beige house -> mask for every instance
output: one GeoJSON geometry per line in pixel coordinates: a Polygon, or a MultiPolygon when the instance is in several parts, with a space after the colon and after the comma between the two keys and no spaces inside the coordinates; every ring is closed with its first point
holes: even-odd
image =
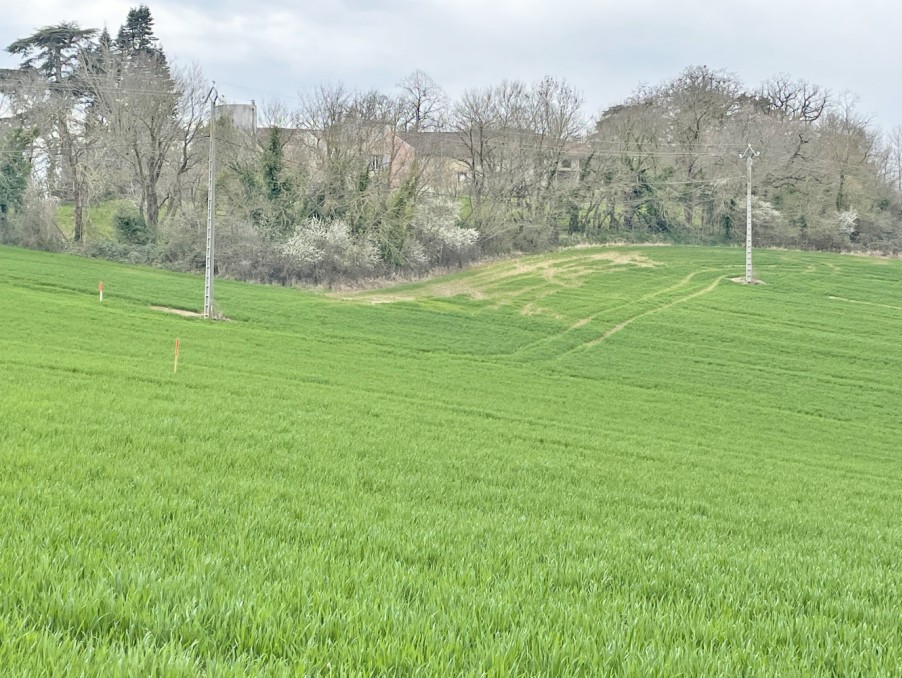
{"type": "MultiPolygon", "coordinates": [[[[350,171],[366,162],[371,172],[384,178],[390,188],[397,188],[414,172],[419,173],[424,187],[433,193],[455,197],[466,193],[475,173],[481,171],[481,163],[503,162],[495,158],[514,158],[523,166],[529,165],[540,142],[536,134],[524,139],[524,135],[494,136],[487,142],[493,150],[483,158],[478,155],[477,142],[458,132],[436,131],[398,131],[389,125],[365,122],[351,123],[326,130],[305,130],[293,128],[277,128],[287,163],[324,172],[329,157],[333,162],[346,163],[350,171]]],[[[569,143],[551,152],[544,160],[558,163],[552,181],[565,185],[575,184],[582,166],[588,156],[588,147],[582,141],[569,143]]],[[[267,144],[274,128],[259,128],[256,133],[259,145],[267,144]]]]}

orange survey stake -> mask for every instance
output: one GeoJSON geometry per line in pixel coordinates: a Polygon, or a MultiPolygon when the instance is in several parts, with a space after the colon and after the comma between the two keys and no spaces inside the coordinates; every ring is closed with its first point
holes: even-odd
{"type": "Polygon", "coordinates": [[[175,347],[174,362],[173,373],[177,372],[179,354],[180,344],[180,340],[178,337],[175,341],[175,347]]]}

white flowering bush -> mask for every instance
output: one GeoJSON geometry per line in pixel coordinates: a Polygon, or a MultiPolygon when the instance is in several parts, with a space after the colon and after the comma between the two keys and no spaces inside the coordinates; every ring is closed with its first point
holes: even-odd
{"type": "Polygon", "coordinates": [[[379,266],[379,253],[374,243],[367,236],[355,236],[347,224],[340,220],[327,221],[313,217],[306,220],[298,227],[295,233],[282,247],[283,253],[295,262],[305,272],[313,277],[316,282],[329,281],[336,274],[366,275],[373,272],[379,266]]]}
{"type": "Polygon", "coordinates": [[[849,247],[851,241],[850,237],[854,235],[858,224],[858,216],[857,211],[853,210],[829,212],[812,221],[805,232],[805,245],[817,249],[838,251],[849,247]]]}
{"type": "Polygon", "coordinates": [[[837,216],[840,232],[848,236],[853,235],[857,227],[859,214],[853,206],[851,209],[837,212],[837,216]]]}
{"type": "MultiPolygon", "coordinates": [[[[784,218],[782,213],[769,202],[754,196],[752,200],[752,212],[753,240],[756,245],[777,245],[786,244],[792,241],[792,229],[784,218]]],[[[744,241],[746,228],[745,209],[740,212],[740,217],[734,225],[734,232],[740,242],[744,241]]]]}
{"type": "Polygon", "coordinates": [[[462,264],[476,256],[479,234],[476,229],[459,226],[458,220],[459,207],[452,201],[431,200],[422,202],[417,208],[411,227],[412,243],[410,237],[404,247],[410,252],[408,260],[412,266],[419,265],[449,265],[453,263],[462,264]]]}
{"type": "Polygon", "coordinates": [[[408,237],[404,242],[401,252],[404,264],[407,268],[418,269],[423,269],[428,267],[430,263],[430,259],[423,245],[414,237],[408,237]]]}

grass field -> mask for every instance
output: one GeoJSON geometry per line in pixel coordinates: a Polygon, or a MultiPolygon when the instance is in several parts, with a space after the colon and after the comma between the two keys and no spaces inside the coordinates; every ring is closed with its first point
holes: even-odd
{"type": "Polygon", "coordinates": [[[899,675],[902,671],[902,262],[778,251],[756,252],[757,274],[767,285],[747,287],[728,280],[743,273],[741,250],[665,247],[577,249],[485,266],[420,284],[342,296],[219,281],[216,290],[220,308],[232,321],[212,323],[154,311],[150,305],[199,309],[202,278],[0,247],[0,673],[101,675],[281,673],[731,675],[899,675]],[[173,373],[174,339],[182,340],[178,373],[173,373]],[[97,280],[105,282],[105,302],[97,303],[97,280]]]}
{"type": "MultiPolygon", "coordinates": [[[[85,237],[91,239],[115,239],[116,233],[114,218],[118,210],[132,204],[126,200],[111,200],[86,207],[83,213],[85,237]]],[[[56,222],[63,234],[70,238],[74,230],[75,217],[74,212],[74,206],[70,204],[64,204],[57,208],[56,222]]]]}

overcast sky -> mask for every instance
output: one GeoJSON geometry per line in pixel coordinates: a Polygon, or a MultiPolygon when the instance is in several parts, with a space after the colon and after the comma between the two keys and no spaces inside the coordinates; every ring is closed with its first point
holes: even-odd
{"type": "MultiPolygon", "coordinates": [[[[231,102],[287,98],[290,104],[300,89],[320,81],[340,80],[353,87],[391,90],[398,80],[416,68],[424,69],[454,97],[468,87],[492,84],[505,78],[532,81],[546,74],[564,78],[583,93],[589,115],[626,97],[641,83],[654,84],[676,75],[684,66],[701,64],[733,73],[751,86],[780,71],[821,84],[836,92],[851,90],[860,96],[860,109],[885,130],[902,123],[902,4],[896,0],[758,0],[619,0],[314,0],[303,2],[287,0],[154,0],[148,3],[156,22],[156,33],[171,60],[181,63],[197,62],[231,102]]],[[[108,26],[113,36],[134,2],[115,0],[0,0],[0,44],[4,46],[42,26],[67,20],[89,27],[108,26]]],[[[3,52],[0,67],[12,67],[18,63],[3,52]]]]}

